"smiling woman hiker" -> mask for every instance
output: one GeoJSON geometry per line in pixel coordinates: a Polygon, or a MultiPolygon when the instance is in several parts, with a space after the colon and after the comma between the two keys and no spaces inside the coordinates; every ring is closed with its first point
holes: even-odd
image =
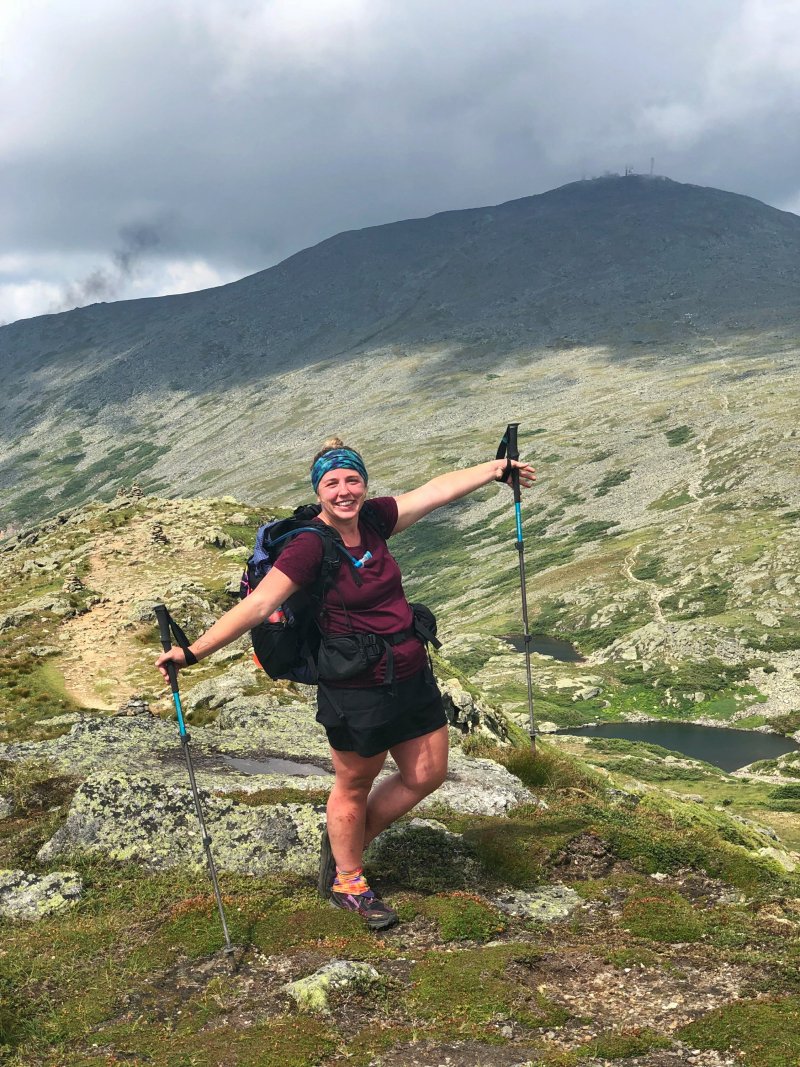
{"type": "MultiPolygon", "coordinates": [[[[317,720],[326,728],[336,777],[327,805],[327,831],[323,836],[320,864],[320,890],[336,907],[357,912],[372,929],[382,929],[398,921],[395,912],[370,890],[363,873],[362,858],[365,847],[383,830],[437,788],[446,778],[448,755],[447,720],[415,615],[404,594],[399,567],[388,549],[385,539],[405,530],[427,514],[494,481],[509,482],[512,468],[518,468],[520,484],[529,488],[536,479],[531,465],[514,460],[498,459],[438,476],[410,492],[367,500],[368,475],[362,456],[337,438],[328,441],[311,465],[311,481],[321,509],[317,520],[339,533],[353,566],[340,566],[323,596],[319,625],[322,632],[317,720]],[[389,752],[398,770],[373,787],[389,752]]],[[[296,534],[249,597],[230,610],[185,651],[175,646],[155,661],[165,678],[168,659],[180,668],[205,657],[259,625],[299,590],[312,588],[318,579],[323,560],[323,539],[310,532],[296,534]]]]}

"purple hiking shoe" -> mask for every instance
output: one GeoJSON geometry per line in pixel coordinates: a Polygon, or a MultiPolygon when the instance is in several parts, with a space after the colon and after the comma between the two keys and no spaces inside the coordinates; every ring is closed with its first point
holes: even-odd
{"type": "Polygon", "coordinates": [[[332,906],[342,909],[355,912],[363,918],[369,928],[373,930],[380,930],[390,927],[398,922],[397,913],[380,899],[371,889],[361,894],[350,894],[331,891],[329,895],[332,906]]]}

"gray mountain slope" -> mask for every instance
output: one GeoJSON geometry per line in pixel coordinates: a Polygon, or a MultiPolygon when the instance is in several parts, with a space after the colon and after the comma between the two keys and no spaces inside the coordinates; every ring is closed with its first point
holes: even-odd
{"type": "Polygon", "coordinates": [[[470,345],[486,343],[498,350],[576,342],[610,345],[630,341],[686,340],[695,318],[707,329],[766,329],[795,323],[800,289],[800,219],[743,196],[659,179],[632,176],[581,182],[495,207],[458,211],[340,234],[251,277],[216,289],[179,296],[105,304],[22,321],[0,329],[0,371],[6,384],[23,390],[22,405],[11,404],[12,421],[30,423],[26,385],[57,384],[64,400],[123,400],[144,390],[175,383],[202,391],[217,383],[235,384],[326,358],[340,358],[378,347],[455,341],[470,345]]]}

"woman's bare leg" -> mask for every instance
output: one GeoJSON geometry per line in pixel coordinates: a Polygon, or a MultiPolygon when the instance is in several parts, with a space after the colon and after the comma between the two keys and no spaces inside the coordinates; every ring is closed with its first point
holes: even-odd
{"type": "Polygon", "coordinates": [[[338,868],[345,870],[354,870],[362,865],[362,856],[365,845],[365,831],[368,796],[375,778],[383,767],[387,753],[383,752],[373,757],[363,757],[353,752],[346,752],[330,749],[335,772],[335,780],[327,804],[327,829],[332,849],[338,868]]]}
{"type": "Polygon", "coordinates": [[[448,758],[448,728],[444,726],[435,731],[396,745],[390,751],[399,770],[374,787],[368,794],[363,841],[364,848],[383,830],[440,786],[447,776],[448,758]]]}

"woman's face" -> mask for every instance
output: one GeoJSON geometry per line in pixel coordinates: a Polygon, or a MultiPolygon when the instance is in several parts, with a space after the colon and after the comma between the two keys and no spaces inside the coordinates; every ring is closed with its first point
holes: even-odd
{"type": "Polygon", "coordinates": [[[355,470],[342,468],[333,470],[325,474],[318,484],[317,493],[322,509],[322,516],[334,523],[350,520],[357,516],[366,498],[367,488],[363,479],[355,470]]]}

